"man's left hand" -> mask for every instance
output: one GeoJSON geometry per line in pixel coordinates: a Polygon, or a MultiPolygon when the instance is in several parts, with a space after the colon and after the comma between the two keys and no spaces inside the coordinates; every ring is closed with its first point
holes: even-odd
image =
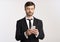
{"type": "Polygon", "coordinates": [[[38,29],[33,29],[32,33],[36,35],[38,34],[36,33],[39,33],[38,29]]]}

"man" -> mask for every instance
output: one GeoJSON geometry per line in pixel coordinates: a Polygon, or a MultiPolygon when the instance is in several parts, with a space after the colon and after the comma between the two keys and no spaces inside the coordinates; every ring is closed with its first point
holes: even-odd
{"type": "Polygon", "coordinates": [[[38,19],[33,16],[35,8],[35,4],[33,2],[29,1],[27,3],[26,1],[25,8],[26,16],[22,19],[18,20],[16,26],[16,36],[15,37],[17,41],[21,40],[21,42],[39,42],[39,38],[40,39],[42,40],[44,37],[43,26],[42,21],[38,19]]]}

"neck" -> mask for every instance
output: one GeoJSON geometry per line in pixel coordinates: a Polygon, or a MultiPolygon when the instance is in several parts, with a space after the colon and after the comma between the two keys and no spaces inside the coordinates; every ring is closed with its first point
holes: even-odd
{"type": "Polygon", "coordinates": [[[34,16],[25,16],[28,17],[30,19],[34,16]]]}

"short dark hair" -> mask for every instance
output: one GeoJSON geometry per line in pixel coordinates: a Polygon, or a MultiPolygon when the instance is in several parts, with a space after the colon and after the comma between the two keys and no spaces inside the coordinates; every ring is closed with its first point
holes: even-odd
{"type": "Polygon", "coordinates": [[[26,8],[28,6],[32,6],[33,4],[35,9],[35,4],[33,2],[29,1],[27,2],[26,2],[24,7],[26,8]]]}

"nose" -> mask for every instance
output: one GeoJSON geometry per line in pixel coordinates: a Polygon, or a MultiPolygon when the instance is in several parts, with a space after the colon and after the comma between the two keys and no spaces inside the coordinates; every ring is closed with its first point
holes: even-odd
{"type": "Polygon", "coordinates": [[[31,12],[31,9],[29,9],[29,12],[31,12]]]}

